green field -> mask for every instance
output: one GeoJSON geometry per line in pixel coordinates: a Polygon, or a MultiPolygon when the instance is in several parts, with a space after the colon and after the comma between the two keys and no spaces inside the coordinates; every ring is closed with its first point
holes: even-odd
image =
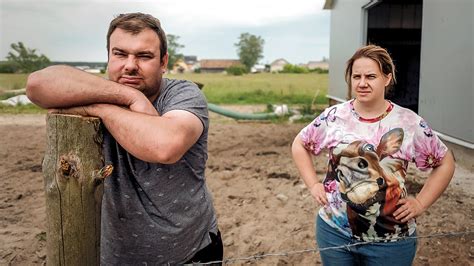
{"type": "Polygon", "coordinates": [[[233,76],[222,74],[193,74],[167,75],[167,77],[181,79],[185,79],[195,81],[204,84],[203,90],[209,102],[217,104],[310,104],[317,93],[318,96],[315,102],[320,103],[327,103],[326,95],[328,84],[328,75],[315,73],[305,74],[279,74],[263,73],[261,74],[249,74],[241,76],[233,76]]]}
{"type": "Polygon", "coordinates": [[[6,74],[0,73],[0,92],[6,90],[13,90],[20,89],[25,87],[26,81],[28,74],[6,74]]]}
{"type": "MultiPolygon", "coordinates": [[[[309,105],[313,103],[323,104],[327,103],[326,95],[328,84],[328,74],[319,74],[315,73],[303,74],[280,74],[263,73],[259,74],[249,74],[241,76],[234,76],[223,74],[167,74],[165,77],[190,80],[204,84],[203,91],[206,96],[208,101],[215,104],[277,104],[300,105],[309,105]]],[[[7,90],[24,88],[28,74],[0,74],[0,100],[10,97],[11,93],[3,93],[7,90]]],[[[20,108],[25,112],[35,112],[37,108],[20,108]]],[[[20,110],[13,111],[9,108],[3,107],[0,112],[15,112],[20,110]]]]}

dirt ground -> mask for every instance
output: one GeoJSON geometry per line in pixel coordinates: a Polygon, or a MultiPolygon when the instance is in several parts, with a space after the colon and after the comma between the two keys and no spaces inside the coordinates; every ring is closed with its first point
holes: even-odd
{"type": "MultiPolygon", "coordinates": [[[[223,235],[225,257],[231,264],[255,264],[276,265],[287,264],[302,265],[321,264],[319,254],[311,251],[316,249],[314,238],[314,218],[319,206],[313,201],[298,175],[290,155],[290,143],[304,124],[237,122],[213,114],[209,138],[209,158],[207,168],[208,185],[213,194],[220,228],[223,235]],[[263,256],[257,260],[248,257],[263,256]]],[[[42,265],[46,258],[46,238],[45,203],[41,165],[45,147],[45,123],[43,115],[0,115],[0,265],[42,265]]],[[[446,192],[433,206],[418,219],[418,236],[423,237],[419,239],[415,265],[474,265],[474,204],[473,169],[458,166],[456,175],[446,192]],[[437,237],[427,237],[432,235],[467,231],[471,234],[437,237]]],[[[408,185],[411,193],[419,192],[426,175],[410,168],[408,185]]],[[[320,175],[324,174],[327,157],[319,156],[314,160],[320,175]]]]}

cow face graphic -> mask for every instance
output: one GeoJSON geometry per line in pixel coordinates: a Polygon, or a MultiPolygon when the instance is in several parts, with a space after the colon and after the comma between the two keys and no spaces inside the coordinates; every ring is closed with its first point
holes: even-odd
{"type": "MultiPolygon", "coordinates": [[[[379,213],[387,214],[393,212],[396,206],[396,202],[405,192],[404,188],[399,187],[404,175],[404,170],[402,161],[393,159],[389,157],[399,150],[404,137],[402,129],[397,128],[391,130],[383,135],[377,146],[361,141],[356,141],[349,144],[340,144],[332,151],[336,162],[335,177],[339,184],[339,189],[342,199],[354,210],[359,214],[366,215],[370,207],[377,203],[382,208],[379,213]]],[[[369,213],[375,213],[373,209],[369,213]]]]}

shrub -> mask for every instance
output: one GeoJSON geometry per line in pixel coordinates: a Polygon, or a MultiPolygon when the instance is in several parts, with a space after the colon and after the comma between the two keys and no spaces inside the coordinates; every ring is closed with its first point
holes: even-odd
{"type": "Polygon", "coordinates": [[[241,65],[233,65],[235,66],[231,66],[226,69],[227,74],[237,76],[239,76],[247,73],[247,68],[245,66],[241,65]]]}
{"type": "Polygon", "coordinates": [[[305,67],[303,67],[295,65],[290,64],[286,64],[281,72],[284,73],[307,73],[310,71],[305,67]]]}
{"type": "Polygon", "coordinates": [[[18,72],[18,68],[17,64],[7,61],[3,61],[5,62],[0,62],[0,73],[14,73],[18,72]]]}
{"type": "Polygon", "coordinates": [[[324,69],[317,67],[318,68],[311,69],[308,71],[317,73],[322,74],[326,74],[330,71],[328,69],[324,69]]]}

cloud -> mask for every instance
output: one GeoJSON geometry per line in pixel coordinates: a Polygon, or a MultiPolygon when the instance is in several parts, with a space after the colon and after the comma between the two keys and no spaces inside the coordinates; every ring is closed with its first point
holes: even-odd
{"type": "MultiPolygon", "coordinates": [[[[185,47],[182,52],[195,54],[199,56],[235,58],[235,43],[240,33],[245,32],[260,35],[266,39],[264,54],[270,60],[278,55],[267,54],[267,52],[281,50],[282,56],[296,53],[299,51],[284,51],[278,43],[272,43],[271,40],[279,39],[302,45],[315,42],[310,40],[316,36],[328,35],[324,27],[328,28],[328,12],[322,10],[324,0],[241,0],[235,1],[215,0],[58,0],[0,0],[0,61],[4,58],[10,49],[10,43],[22,41],[29,47],[38,49],[39,53],[44,53],[53,60],[59,60],[106,61],[105,38],[109,22],[119,13],[138,12],[148,13],[160,19],[166,32],[179,35],[185,47]],[[318,22],[323,17],[322,24],[318,22]]],[[[315,56],[327,56],[328,48],[321,52],[314,52],[315,56]]],[[[296,61],[306,56],[301,54],[296,61]]]]}
{"type": "Polygon", "coordinates": [[[322,12],[322,1],[306,0],[296,0],[292,1],[284,0],[250,0],[228,1],[209,0],[189,1],[179,1],[168,0],[161,1],[157,8],[159,10],[161,5],[166,12],[164,15],[169,19],[173,19],[175,23],[187,24],[191,26],[195,23],[206,26],[261,26],[292,19],[312,14],[317,14],[322,12]]]}

